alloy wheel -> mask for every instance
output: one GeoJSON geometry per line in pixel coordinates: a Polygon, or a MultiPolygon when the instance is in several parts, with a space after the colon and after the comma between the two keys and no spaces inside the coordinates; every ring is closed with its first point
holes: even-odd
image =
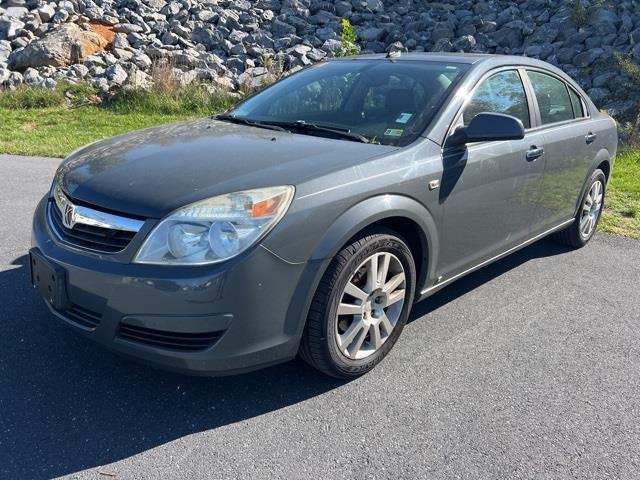
{"type": "Polygon", "coordinates": [[[391,335],[400,317],[404,303],[406,279],[403,265],[396,256],[388,252],[380,252],[372,255],[361,263],[345,286],[336,315],[336,340],[339,350],[347,357],[353,360],[363,359],[377,352],[391,335]]]}
{"type": "Polygon", "coordinates": [[[595,229],[602,207],[604,195],[604,190],[602,181],[598,180],[593,183],[586,197],[582,208],[579,227],[580,233],[583,238],[589,238],[595,229]]]}

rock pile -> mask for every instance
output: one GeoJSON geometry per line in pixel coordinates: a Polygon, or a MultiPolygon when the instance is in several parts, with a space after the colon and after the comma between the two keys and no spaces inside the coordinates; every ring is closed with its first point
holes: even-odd
{"type": "Polygon", "coordinates": [[[540,58],[560,67],[577,79],[598,105],[621,117],[633,111],[640,100],[629,93],[629,79],[617,66],[616,55],[623,54],[637,62],[640,57],[640,2],[636,0],[618,0],[602,7],[590,7],[589,0],[567,3],[562,0],[453,0],[437,2],[416,0],[342,0],[336,1],[302,0],[64,0],[47,2],[43,0],[2,0],[0,10],[0,88],[14,88],[22,84],[52,87],[61,79],[90,82],[104,91],[148,83],[152,65],[161,60],[171,65],[179,81],[185,83],[205,81],[229,89],[259,85],[276,63],[286,70],[298,69],[332,55],[340,50],[341,19],[347,18],[354,26],[362,52],[382,52],[392,49],[404,51],[463,51],[517,54],[540,58]]]}

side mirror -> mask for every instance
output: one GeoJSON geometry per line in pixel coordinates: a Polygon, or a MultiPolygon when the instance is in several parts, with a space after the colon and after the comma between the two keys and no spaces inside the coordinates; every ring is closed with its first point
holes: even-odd
{"type": "Polygon", "coordinates": [[[524,138],[525,133],[523,123],[518,119],[509,115],[494,113],[480,113],[473,118],[468,126],[458,128],[449,139],[447,143],[452,146],[477,142],[517,140],[524,138]]]}

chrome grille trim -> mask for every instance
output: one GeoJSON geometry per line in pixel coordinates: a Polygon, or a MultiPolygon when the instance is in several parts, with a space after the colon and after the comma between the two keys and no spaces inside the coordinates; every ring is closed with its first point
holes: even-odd
{"type": "MultiPolygon", "coordinates": [[[[143,221],[120,216],[104,212],[98,211],[88,207],[76,205],[71,202],[58,185],[53,188],[53,199],[63,219],[70,210],[73,220],[73,224],[82,224],[100,228],[132,232],[136,233],[145,225],[143,221]]],[[[73,225],[69,226],[65,224],[66,228],[72,228],[73,225]]]]}

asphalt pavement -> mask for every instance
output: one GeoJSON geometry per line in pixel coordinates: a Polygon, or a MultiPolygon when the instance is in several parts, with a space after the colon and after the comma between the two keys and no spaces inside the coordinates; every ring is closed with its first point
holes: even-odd
{"type": "Polygon", "coordinates": [[[587,247],[573,252],[546,239],[453,284],[416,306],[411,322],[388,358],[366,377],[347,383],[329,379],[297,361],[241,376],[218,378],[194,378],[156,370],[116,356],[83,339],[51,315],[28,283],[26,263],[31,216],[38,199],[47,192],[58,160],[0,155],[0,479],[21,479],[63,477],[97,479],[221,479],[456,478],[489,479],[640,478],[640,242],[599,233],[587,247]]]}

